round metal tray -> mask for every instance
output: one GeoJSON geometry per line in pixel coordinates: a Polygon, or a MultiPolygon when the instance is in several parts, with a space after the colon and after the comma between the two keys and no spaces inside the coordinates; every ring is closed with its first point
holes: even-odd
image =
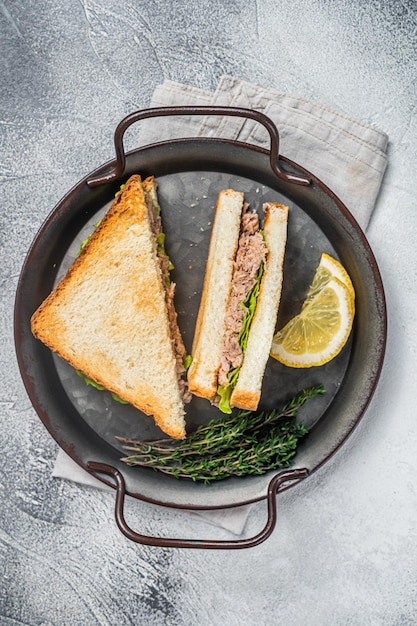
{"type": "MultiPolygon", "coordinates": [[[[49,432],[63,449],[81,466],[111,486],[117,481],[119,527],[128,535],[122,512],[124,494],[166,506],[194,509],[231,507],[267,498],[273,510],[277,488],[275,472],[244,478],[232,478],[209,485],[176,479],[148,469],[127,466],[119,459],[124,453],[115,436],[149,439],[161,435],[152,420],[131,407],[114,403],[109,394],[86,386],[73,370],[33,337],[30,330],[30,317],[76,256],[80,244],[109,206],[120,185],[132,174],[154,175],[157,181],[168,254],[175,265],[173,279],[177,283],[176,308],[186,347],[190,350],[199,303],[215,203],[219,190],[230,187],[242,191],[252,207],[259,209],[264,201],[278,201],[289,205],[288,241],[284,267],[284,286],[278,320],[279,327],[299,309],[322,253],[327,252],[339,258],[351,277],[356,291],[356,315],[350,340],[338,357],[324,367],[301,370],[286,368],[272,359],[268,362],[259,409],[278,408],[305,387],[322,383],[327,394],[309,402],[298,414],[310,431],[299,447],[292,473],[281,474],[280,489],[287,488],[318,468],[343,444],[363,415],[377,384],[384,356],[386,337],[386,309],[382,283],[375,259],[363,232],[342,202],[314,175],[278,154],[278,133],[270,119],[250,110],[210,107],[148,109],[134,114],[121,122],[115,132],[116,160],[102,166],[79,182],[54,208],[34,240],[23,265],[16,296],[15,315],[15,343],[21,374],[32,403],[49,432]],[[270,151],[233,141],[203,138],[161,142],[124,154],[123,133],[134,121],[157,115],[179,115],[185,113],[248,116],[264,124],[271,136],[270,151]]],[[[217,409],[195,397],[187,409],[187,427],[190,431],[218,415],[217,409]]],[[[140,535],[129,537],[147,544],[140,535]]],[[[224,547],[204,545],[200,542],[197,547],[224,547]]],[[[270,510],[269,525],[274,523],[270,510]]]]}

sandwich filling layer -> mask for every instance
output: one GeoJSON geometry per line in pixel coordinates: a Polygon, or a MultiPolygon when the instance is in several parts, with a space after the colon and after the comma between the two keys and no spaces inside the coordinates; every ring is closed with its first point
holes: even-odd
{"type": "Polygon", "coordinates": [[[255,311],[267,250],[263,235],[260,229],[259,217],[257,213],[248,211],[248,203],[244,204],[238,246],[234,263],[231,287],[226,311],[224,343],[218,374],[218,397],[215,402],[223,412],[231,413],[230,397],[237,380],[243,359],[251,322],[255,311]]]}
{"type": "Polygon", "coordinates": [[[162,229],[162,224],[159,204],[156,195],[155,186],[147,189],[144,183],[144,195],[150,223],[152,231],[155,236],[157,247],[157,254],[160,266],[165,293],[171,340],[176,361],[176,369],[181,398],[184,403],[189,403],[192,398],[186,381],[183,377],[186,371],[185,362],[186,364],[187,354],[178,325],[174,301],[176,284],[171,281],[170,272],[173,266],[165,250],[165,235],[162,229]]]}

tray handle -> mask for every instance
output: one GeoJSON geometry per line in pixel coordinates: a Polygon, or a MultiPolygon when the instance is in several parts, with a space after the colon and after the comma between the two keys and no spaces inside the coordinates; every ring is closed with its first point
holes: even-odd
{"type": "Polygon", "coordinates": [[[131,113],[120,122],[116,128],[114,138],[116,157],[116,166],[110,171],[87,180],[87,186],[92,187],[112,181],[122,175],[125,169],[126,157],[123,142],[124,132],[134,123],[143,119],[161,116],[197,115],[216,115],[242,117],[252,119],[264,126],[270,135],[270,163],[272,171],[281,179],[296,184],[307,185],[311,182],[309,178],[289,173],[282,170],[279,164],[279,135],[277,127],[271,119],[261,112],[246,108],[213,106],[176,106],[172,107],[155,107],[131,113]]]}
{"type": "Polygon", "coordinates": [[[267,539],[274,530],[277,518],[276,495],[281,485],[285,482],[292,480],[300,480],[308,476],[308,469],[299,469],[284,471],[277,474],[270,480],[267,493],[268,519],[263,529],[256,535],[250,538],[235,540],[218,540],[180,539],[145,536],[133,531],[126,522],[124,515],[124,502],[126,493],[124,477],[120,471],[112,466],[97,462],[88,462],[87,467],[92,474],[106,474],[112,476],[116,483],[116,494],[115,515],[116,523],[123,535],[132,541],[140,544],[161,547],[184,548],[217,549],[236,549],[254,547],[267,539]]]}

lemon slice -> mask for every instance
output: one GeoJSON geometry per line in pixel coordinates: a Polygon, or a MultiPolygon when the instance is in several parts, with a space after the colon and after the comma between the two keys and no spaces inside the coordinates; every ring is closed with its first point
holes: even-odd
{"type": "Polygon", "coordinates": [[[346,271],[340,263],[327,255],[323,255],[300,313],[293,318],[274,336],[270,353],[272,357],[287,366],[297,368],[305,368],[322,365],[330,361],[340,352],[347,341],[351,331],[355,312],[355,295],[352,283],[346,271]]]}
{"type": "Polygon", "coordinates": [[[323,253],[312,282],[303,305],[304,308],[330,280],[334,277],[338,278],[349,290],[353,302],[355,298],[355,293],[353,285],[349,275],[343,266],[339,261],[327,254],[323,253]]]}

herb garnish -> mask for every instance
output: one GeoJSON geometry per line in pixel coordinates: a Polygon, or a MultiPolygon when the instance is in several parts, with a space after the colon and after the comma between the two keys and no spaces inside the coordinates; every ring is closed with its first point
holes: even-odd
{"type": "Polygon", "coordinates": [[[298,441],[307,434],[307,427],[295,421],[298,410],[310,399],[325,392],[323,385],[319,385],[303,390],[280,410],[265,411],[261,412],[241,411],[235,416],[226,416],[219,420],[211,420],[207,426],[202,426],[184,440],[178,441],[167,439],[152,441],[139,441],[116,436],[125,449],[135,453],[122,459],[126,463],[131,466],[145,466],[179,478],[186,478],[207,483],[229,477],[262,474],[271,469],[288,467],[296,452],[298,441]]]}

